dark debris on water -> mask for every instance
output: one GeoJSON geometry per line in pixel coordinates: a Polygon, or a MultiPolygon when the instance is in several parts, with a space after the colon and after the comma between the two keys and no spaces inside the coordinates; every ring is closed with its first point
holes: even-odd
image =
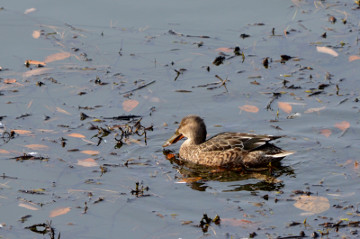
{"type": "Polygon", "coordinates": [[[48,157],[36,156],[34,156],[29,154],[25,154],[23,155],[11,158],[9,159],[14,159],[17,161],[34,160],[47,161],[50,159],[48,157]]]}
{"type": "MultiPolygon", "coordinates": [[[[98,130],[98,133],[93,136],[92,138],[97,137],[98,139],[98,146],[100,145],[104,138],[113,133],[115,134],[115,139],[116,143],[114,147],[118,148],[122,147],[124,143],[123,141],[127,139],[131,136],[137,136],[142,137],[146,145],[147,143],[147,132],[149,131],[153,131],[153,125],[146,127],[141,124],[142,117],[140,119],[136,121],[130,120],[128,123],[121,125],[103,126],[105,127],[97,126],[92,126],[92,129],[94,129],[98,130]]],[[[140,116],[126,116],[133,119],[138,117],[140,116]]],[[[110,118],[114,120],[114,117],[110,118]]]]}
{"type": "Polygon", "coordinates": [[[216,225],[220,225],[221,220],[220,217],[221,216],[216,215],[213,219],[207,216],[207,214],[203,214],[203,216],[201,220],[200,221],[199,226],[205,234],[207,232],[209,227],[211,223],[215,223],[216,225]]]}
{"type": "Polygon", "coordinates": [[[138,198],[141,197],[146,197],[151,196],[150,194],[146,194],[147,191],[149,191],[149,187],[148,186],[144,186],[142,182],[141,183],[137,182],[135,183],[136,187],[136,188],[131,190],[130,193],[138,198]]]}
{"type": "Polygon", "coordinates": [[[50,238],[51,239],[55,239],[55,238],[59,239],[61,238],[61,234],[59,231],[57,238],[56,235],[56,229],[51,225],[52,223],[51,221],[47,221],[46,223],[33,224],[33,225],[25,227],[25,229],[27,229],[38,234],[44,234],[42,235],[48,234],[50,238]]]}

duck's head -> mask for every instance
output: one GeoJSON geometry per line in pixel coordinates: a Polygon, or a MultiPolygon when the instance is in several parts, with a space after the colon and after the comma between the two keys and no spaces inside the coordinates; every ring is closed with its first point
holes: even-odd
{"type": "Polygon", "coordinates": [[[206,138],[207,131],[206,130],[206,126],[203,120],[203,119],[198,116],[194,115],[189,115],[185,117],[184,117],[181,122],[179,127],[176,131],[174,135],[168,140],[167,140],[163,146],[164,147],[166,147],[170,145],[175,143],[181,139],[185,137],[187,138],[187,143],[190,144],[200,144],[204,142],[205,142],[206,138]]]}

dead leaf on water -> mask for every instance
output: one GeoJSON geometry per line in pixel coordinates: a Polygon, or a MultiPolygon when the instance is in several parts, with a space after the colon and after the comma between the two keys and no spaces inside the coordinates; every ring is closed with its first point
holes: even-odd
{"type": "Polygon", "coordinates": [[[33,100],[30,100],[27,106],[27,110],[28,109],[32,106],[33,100]]]}
{"type": "Polygon", "coordinates": [[[164,218],[164,215],[160,213],[158,213],[155,215],[161,218],[164,218]]]}
{"type": "Polygon", "coordinates": [[[26,60],[25,63],[26,66],[35,65],[39,67],[43,67],[46,66],[46,63],[41,61],[33,60],[26,60]]]}
{"type": "Polygon", "coordinates": [[[123,109],[124,111],[129,112],[133,110],[139,103],[137,100],[126,100],[122,103],[123,109]]]}
{"type": "Polygon", "coordinates": [[[83,135],[78,133],[72,133],[68,134],[69,137],[80,138],[85,138],[87,137],[83,135]]]}
{"type": "Polygon", "coordinates": [[[2,149],[0,149],[0,154],[10,154],[10,152],[6,150],[2,149]]]}
{"type": "Polygon", "coordinates": [[[343,165],[346,166],[350,164],[353,164],[353,160],[349,159],[348,160],[347,159],[343,165]]]}
{"type": "Polygon", "coordinates": [[[330,137],[330,136],[332,133],[333,132],[329,129],[323,129],[320,131],[320,135],[321,134],[326,137],[330,137]]]}
{"type": "Polygon", "coordinates": [[[348,61],[351,62],[356,60],[360,60],[360,56],[355,55],[351,55],[351,57],[350,55],[348,61]]]}
{"type": "Polygon", "coordinates": [[[313,213],[318,214],[316,213],[321,213],[326,211],[330,208],[330,204],[328,199],[324,197],[318,196],[312,196],[302,195],[298,197],[297,197],[296,201],[294,204],[295,207],[304,211],[313,213]]]}
{"type": "Polygon", "coordinates": [[[307,109],[304,113],[309,113],[318,112],[325,109],[327,107],[323,106],[321,107],[315,108],[311,108],[307,109]]]}
{"type": "Polygon", "coordinates": [[[57,111],[64,114],[70,115],[72,114],[67,111],[59,107],[56,107],[56,111],[57,111]]]}
{"type": "Polygon", "coordinates": [[[316,48],[318,52],[323,53],[329,54],[335,57],[337,57],[339,54],[334,50],[328,47],[323,47],[317,46],[316,48]]]}
{"type": "Polygon", "coordinates": [[[101,152],[93,150],[92,150],[85,150],[81,151],[81,153],[89,155],[97,155],[101,152]]]}
{"type": "Polygon", "coordinates": [[[240,110],[252,113],[257,113],[259,110],[259,108],[255,106],[251,105],[242,105],[244,106],[239,106],[239,108],[240,110]]]}
{"type": "Polygon", "coordinates": [[[29,135],[33,132],[26,130],[13,130],[14,132],[20,135],[29,135]]]}
{"type": "Polygon", "coordinates": [[[19,203],[18,206],[21,207],[31,210],[38,210],[40,209],[36,207],[28,204],[23,203],[19,203]]]}
{"type": "Polygon", "coordinates": [[[76,163],[80,166],[87,167],[98,167],[99,165],[95,160],[91,158],[86,158],[88,159],[78,160],[78,163],[76,163]]]}
{"type": "Polygon", "coordinates": [[[28,8],[30,9],[26,9],[24,12],[24,14],[28,14],[32,12],[36,11],[36,8],[28,8]]]}
{"type": "Polygon", "coordinates": [[[286,113],[289,114],[292,112],[292,107],[289,103],[285,102],[278,102],[278,107],[286,113]]]}
{"type": "Polygon", "coordinates": [[[193,221],[182,221],[182,225],[187,225],[193,223],[193,221]]]}
{"type": "Polygon", "coordinates": [[[51,211],[49,217],[51,218],[66,214],[72,209],[70,207],[66,207],[64,208],[59,208],[51,211]]]}
{"type": "Polygon", "coordinates": [[[37,150],[41,150],[48,149],[48,146],[39,144],[28,144],[30,145],[26,145],[24,146],[30,149],[37,150]]]}
{"type": "Polygon", "coordinates": [[[48,63],[56,61],[63,60],[70,57],[71,55],[71,53],[67,52],[61,52],[57,53],[47,56],[45,60],[45,63],[48,63]]]}
{"type": "Polygon", "coordinates": [[[244,219],[228,218],[221,218],[221,223],[224,224],[230,224],[232,226],[245,226],[253,224],[255,222],[253,222],[249,220],[244,219]]]}
{"type": "Polygon", "coordinates": [[[124,143],[128,144],[126,145],[131,145],[131,143],[135,143],[142,146],[145,146],[143,142],[142,143],[140,139],[128,138],[124,140],[124,143]]]}
{"type": "Polygon", "coordinates": [[[16,83],[16,79],[5,79],[2,81],[6,84],[11,84],[16,83]]]}
{"type": "Polygon", "coordinates": [[[227,52],[230,53],[228,52],[233,52],[233,50],[229,48],[223,47],[219,47],[221,48],[217,48],[215,51],[227,52]]]}
{"type": "Polygon", "coordinates": [[[32,36],[34,39],[38,39],[41,35],[40,31],[38,30],[34,30],[32,34],[32,36]]]}
{"type": "Polygon", "coordinates": [[[350,123],[347,121],[341,121],[343,122],[336,123],[334,126],[339,129],[343,131],[347,130],[350,126],[350,123]]]}
{"type": "Polygon", "coordinates": [[[81,140],[89,144],[90,145],[96,145],[96,143],[91,141],[84,138],[81,139],[81,140]]]}
{"type": "Polygon", "coordinates": [[[264,204],[262,203],[256,202],[252,202],[252,205],[256,207],[263,207],[264,204]]]}

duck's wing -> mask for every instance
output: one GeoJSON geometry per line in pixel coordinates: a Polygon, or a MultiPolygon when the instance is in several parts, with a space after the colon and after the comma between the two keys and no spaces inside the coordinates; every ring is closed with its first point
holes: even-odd
{"type": "Polygon", "coordinates": [[[227,132],[225,133],[221,133],[212,137],[201,145],[202,151],[222,151],[230,149],[239,149],[243,151],[252,151],[264,145],[268,142],[282,137],[280,136],[265,135],[261,135],[242,133],[227,132]]]}

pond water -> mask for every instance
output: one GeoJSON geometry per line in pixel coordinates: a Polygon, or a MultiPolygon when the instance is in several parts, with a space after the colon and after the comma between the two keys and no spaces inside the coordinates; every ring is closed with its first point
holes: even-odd
{"type": "MultiPolygon", "coordinates": [[[[175,238],[279,238],[322,235],[331,238],[356,238],[360,232],[359,185],[359,93],[359,7],[352,1],[208,1],[63,1],[8,1],[0,3],[0,68],[0,238],[175,238]],[[264,171],[236,172],[210,168],[191,168],[166,154],[161,146],[175,131],[181,118],[189,114],[197,114],[205,119],[209,136],[226,131],[250,132],[286,136],[275,142],[279,147],[297,152],[285,158],[281,165],[264,171]],[[220,223],[201,224],[204,214],[211,218],[220,217],[220,223]],[[222,64],[216,65],[212,62],[220,55],[226,57],[222,64]],[[240,55],[234,55],[234,48],[240,46],[240,55]]],[[[169,148],[172,154],[178,153],[180,142],[169,148]]]]}

